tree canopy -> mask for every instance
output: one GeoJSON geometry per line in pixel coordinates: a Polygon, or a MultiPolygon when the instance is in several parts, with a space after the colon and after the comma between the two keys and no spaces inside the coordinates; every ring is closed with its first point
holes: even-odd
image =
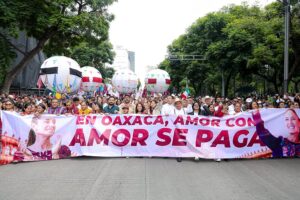
{"type": "MultiPolygon", "coordinates": [[[[168,53],[171,57],[175,55],[203,55],[206,60],[165,60],[158,66],[168,71],[171,75],[173,87],[180,88],[179,82],[188,77],[189,81],[197,94],[202,94],[221,95],[222,74],[224,76],[225,86],[225,96],[232,95],[238,93],[255,92],[259,93],[268,92],[281,92],[283,81],[284,39],[284,4],[281,2],[274,2],[263,8],[256,6],[250,6],[245,3],[241,5],[231,5],[223,8],[217,12],[210,13],[205,16],[200,18],[187,29],[186,33],[177,38],[173,42],[168,48],[168,53]]],[[[292,44],[290,50],[290,65],[289,82],[295,84],[290,84],[290,91],[298,92],[300,64],[299,61],[300,57],[299,50],[300,41],[299,4],[294,3],[291,12],[291,32],[290,43],[292,44]]]]}
{"type": "Polygon", "coordinates": [[[22,0],[15,0],[13,1],[0,1],[0,36],[1,60],[0,58],[1,69],[4,73],[4,81],[2,87],[3,92],[8,93],[11,84],[14,78],[25,68],[27,63],[39,52],[42,50],[49,56],[54,55],[65,55],[77,58],[87,57],[81,61],[88,65],[93,65],[99,68],[103,67],[105,62],[111,63],[113,59],[112,47],[108,40],[109,23],[113,20],[113,15],[109,14],[107,8],[116,0],[22,0]],[[30,37],[36,38],[38,42],[35,47],[27,52],[24,52],[10,41],[13,38],[17,38],[20,31],[24,31],[30,37]],[[21,53],[24,57],[16,65],[10,68],[8,67],[16,54],[15,52],[21,53]]]}

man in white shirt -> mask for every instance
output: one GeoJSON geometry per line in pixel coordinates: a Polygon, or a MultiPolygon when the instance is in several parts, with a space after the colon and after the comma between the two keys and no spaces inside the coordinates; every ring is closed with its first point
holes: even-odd
{"type": "Polygon", "coordinates": [[[175,109],[173,105],[173,100],[172,96],[168,96],[166,99],[167,103],[162,106],[161,115],[174,115],[175,113],[175,109]]]}
{"type": "MultiPolygon", "coordinates": [[[[177,117],[179,115],[183,115],[187,114],[184,109],[182,104],[183,104],[181,99],[177,98],[176,98],[174,102],[174,113],[177,117]]],[[[183,160],[181,159],[183,158],[179,157],[175,159],[178,161],[176,162],[180,162],[183,160]]]]}
{"type": "Polygon", "coordinates": [[[237,114],[243,112],[242,109],[241,104],[240,103],[236,103],[234,106],[234,114],[237,114]]]}
{"type": "Polygon", "coordinates": [[[174,108],[175,106],[174,111],[174,112],[176,116],[179,115],[183,115],[187,114],[182,105],[182,103],[181,99],[177,98],[176,98],[174,102],[174,108]]]}
{"type": "Polygon", "coordinates": [[[193,112],[192,105],[192,103],[188,102],[191,100],[187,99],[188,100],[184,99],[186,100],[182,100],[183,108],[185,112],[185,113],[189,113],[193,112]]]}

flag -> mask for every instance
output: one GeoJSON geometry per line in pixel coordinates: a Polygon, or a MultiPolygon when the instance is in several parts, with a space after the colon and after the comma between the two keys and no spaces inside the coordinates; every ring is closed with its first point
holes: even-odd
{"type": "Polygon", "coordinates": [[[67,78],[66,87],[67,93],[71,93],[70,83],[69,79],[69,75],[67,78]]]}
{"type": "Polygon", "coordinates": [[[53,94],[55,97],[57,84],[56,81],[56,75],[55,73],[54,78],[52,86],[52,90],[54,94],[53,94]]]}
{"type": "Polygon", "coordinates": [[[108,91],[107,85],[105,83],[104,85],[103,92],[103,96],[107,95],[108,91]]]}
{"type": "Polygon", "coordinates": [[[39,75],[39,78],[37,82],[38,89],[41,89],[43,85],[41,77],[39,75]]]}
{"type": "Polygon", "coordinates": [[[48,75],[45,75],[45,80],[44,83],[46,87],[49,83],[48,79],[48,75]]]}
{"type": "Polygon", "coordinates": [[[135,99],[140,99],[138,98],[142,97],[143,89],[140,87],[137,92],[135,96],[135,99]]]}
{"type": "Polygon", "coordinates": [[[147,98],[147,89],[145,85],[144,87],[144,91],[143,89],[142,96],[143,98],[147,98]]]}
{"type": "Polygon", "coordinates": [[[184,99],[188,99],[186,98],[190,95],[190,91],[188,85],[188,84],[186,81],[186,86],[185,91],[181,94],[181,98],[184,99]]]}

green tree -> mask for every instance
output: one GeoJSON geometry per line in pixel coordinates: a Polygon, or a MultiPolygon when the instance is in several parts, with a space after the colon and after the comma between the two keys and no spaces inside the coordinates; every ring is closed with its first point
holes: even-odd
{"type": "Polygon", "coordinates": [[[7,74],[7,68],[8,70],[9,66],[13,59],[14,58],[16,57],[16,54],[10,46],[10,44],[4,39],[6,38],[0,37],[0,86],[3,82],[5,77],[6,72],[7,74]]]}
{"type": "Polygon", "coordinates": [[[293,52],[292,57],[292,65],[290,69],[289,76],[289,80],[290,80],[295,83],[294,89],[295,87],[295,92],[299,92],[300,88],[299,83],[300,85],[300,3],[296,3],[296,1],[292,1],[293,5],[291,21],[291,47],[293,52]]]}
{"type": "Polygon", "coordinates": [[[24,55],[20,62],[7,71],[2,88],[2,92],[7,93],[14,78],[25,68],[27,63],[40,51],[43,49],[47,55],[60,54],[68,54],[71,48],[85,42],[89,44],[97,44],[95,48],[105,44],[101,42],[107,41],[108,37],[109,22],[113,20],[113,16],[107,12],[107,7],[112,4],[115,0],[54,0],[50,1],[46,0],[16,0],[12,1],[2,1],[0,4],[0,13],[3,13],[0,18],[1,35],[0,36],[10,44],[10,49],[18,51],[24,55]],[[10,38],[17,37],[18,31],[25,31],[27,35],[36,38],[38,41],[35,47],[27,53],[21,51],[10,42],[10,38]]]}
{"type": "Polygon", "coordinates": [[[105,67],[102,72],[100,69],[100,72],[104,74],[102,75],[107,79],[112,79],[113,76],[115,72],[114,68],[110,67],[105,67]]]}
{"type": "MultiPolygon", "coordinates": [[[[279,93],[282,87],[283,81],[284,23],[284,5],[280,2],[274,2],[263,8],[256,6],[251,6],[244,4],[237,6],[233,5],[222,8],[220,11],[209,14],[199,19],[187,29],[186,33],[175,40],[168,48],[168,52],[170,56],[191,55],[204,55],[207,61],[186,61],[188,60],[169,61],[165,60],[160,64],[160,68],[167,70],[170,74],[174,85],[179,86],[179,82],[186,77],[190,79],[197,94],[219,94],[221,89],[221,78],[223,73],[225,81],[225,95],[235,95],[235,91],[249,91],[253,88],[260,92],[263,83],[266,81],[272,85],[272,91],[279,93]]],[[[293,83],[296,91],[300,80],[299,76],[300,70],[300,13],[300,4],[294,4],[292,10],[291,25],[290,71],[289,78],[293,83]]]]}
{"type": "Polygon", "coordinates": [[[110,78],[112,77],[111,72],[114,73],[113,69],[105,67],[105,63],[109,63],[112,64],[114,55],[116,55],[112,51],[112,46],[110,42],[106,41],[101,41],[99,45],[92,44],[85,42],[80,43],[80,44],[72,48],[68,54],[67,53],[68,56],[73,58],[78,61],[79,65],[83,67],[84,66],[91,66],[97,68],[100,72],[102,74],[103,78],[110,78]]]}

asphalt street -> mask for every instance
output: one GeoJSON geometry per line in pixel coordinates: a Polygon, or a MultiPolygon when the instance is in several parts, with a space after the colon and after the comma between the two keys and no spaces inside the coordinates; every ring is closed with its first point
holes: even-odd
{"type": "Polygon", "coordinates": [[[82,158],[12,164],[0,166],[0,200],[26,199],[35,200],[54,200],[58,199],[83,200],[108,199],[115,200],[177,200],[236,199],[240,200],[249,199],[257,200],[264,199],[286,199],[296,200],[300,199],[300,159],[241,160],[236,160],[217,162],[206,160],[195,161],[187,159],[178,164],[175,159],[153,158],[94,158],[82,157],[82,158]]]}

